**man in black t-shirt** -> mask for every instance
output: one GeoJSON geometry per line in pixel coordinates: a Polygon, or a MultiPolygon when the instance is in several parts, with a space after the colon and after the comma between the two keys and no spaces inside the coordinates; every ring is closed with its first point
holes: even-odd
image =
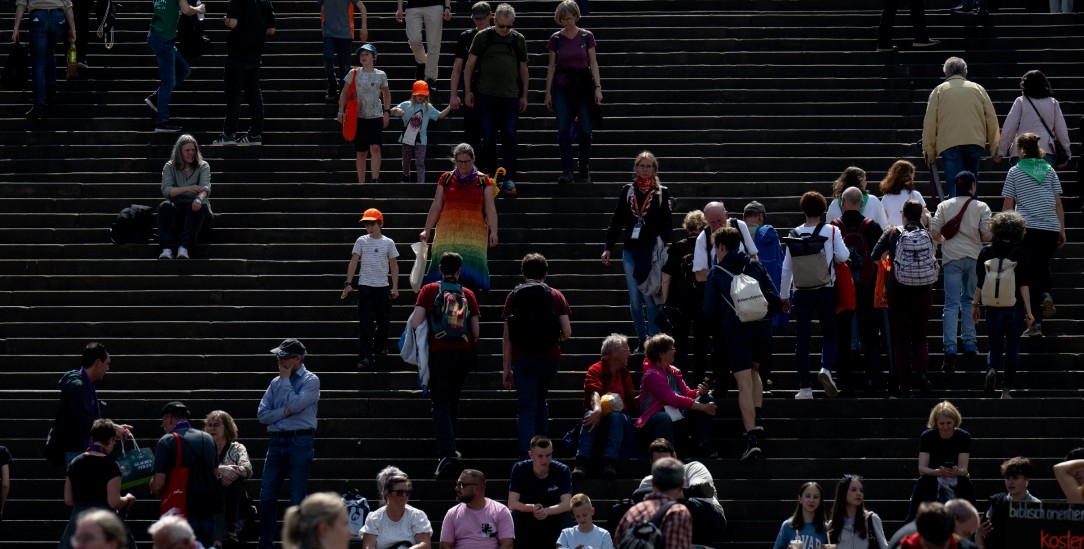
{"type": "Polygon", "coordinates": [[[154,475],[150,484],[150,491],[166,503],[177,494],[166,484],[177,465],[178,442],[180,446],[180,465],[188,469],[188,477],[185,492],[185,509],[181,510],[194,530],[200,543],[207,547],[212,545],[214,534],[214,515],[223,509],[224,501],[217,475],[216,445],[210,435],[200,430],[192,429],[189,423],[190,412],[182,402],[171,401],[161,411],[163,432],[167,433],[158,441],[155,452],[154,475]]]}
{"type": "Polygon", "coordinates": [[[571,468],[553,459],[553,445],[547,437],[538,434],[530,442],[529,459],[517,462],[512,468],[509,484],[508,507],[512,512],[516,535],[516,548],[551,548],[562,529],[570,523],[571,501],[571,468]]]}
{"type": "MultiPolygon", "coordinates": [[[[481,30],[491,26],[492,11],[490,5],[483,0],[474,4],[471,12],[474,28],[463,31],[457,39],[450,81],[450,95],[449,104],[454,110],[463,107],[464,131],[463,142],[470,144],[476,151],[480,150],[481,136],[481,120],[480,115],[476,108],[466,106],[459,97],[459,92],[462,74],[469,55],[469,49],[476,33],[481,30]]],[[[476,79],[476,75],[471,75],[476,79]]]]}
{"type": "Polygon", "coordinates": [[[227,40],[227,56],[224,73],[224,87],[226,98],[226,114],[222,135],[214,141],[212,145],[262,145],[264,114],[260,77],[261,58],[266,38],[275,34],[275,14],[270,0],[229,0],[224,18],[225,24],[230,30],[227,40]],[[240,114],[242,90],[245,94],[250,108],[251,121],[248,134],[238,137],[236,133],[240,114]]]}

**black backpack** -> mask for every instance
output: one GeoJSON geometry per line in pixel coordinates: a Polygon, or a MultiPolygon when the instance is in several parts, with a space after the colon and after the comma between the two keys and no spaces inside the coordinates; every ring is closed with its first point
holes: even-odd
{"type": "Polygon", "coordinates": [[[632,526],[626,530],[624,534],[615,544],[615,549],[661,549],[666,548],[666,542],[662,530],[662,525],[667,512],[677,501],[671,500],[661,506],[652,518],[648,521],[644,521],[632,526]]]}
{"type": "Polygon", "coordinates": [[[110,229],[110,239],[115,244],[145,244],[154,237],[154,210],[146,206],[134,204],[121,210],[110,229]]]}
{"type": "Polygon", "coordinates": [[[549,286],[540,281],[529,281],[519,285],[512,291],[509,302],[510,313],[507,319],[510,342],[520,350],[529,354],[540,354],[546,352],[559,342],[561,333],[560,318],[554,310],[554,301],[552,292],[549,286]]]}

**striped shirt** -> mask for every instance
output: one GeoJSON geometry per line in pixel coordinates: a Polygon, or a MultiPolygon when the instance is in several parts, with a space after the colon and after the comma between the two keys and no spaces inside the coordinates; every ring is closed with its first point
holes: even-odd
{"type": "Polygon", "coordinates": [[[1057,232],[1061,229],[1057,215],[1055,198],[1063,192],[1061,184],[1054,169],[1050,169],[1041,183],[1014,165],[1008,172],[1002,192],[1002,197],[1014,199],[1016,211],[1022,215],[1026,223],[1028,229],[1044,230],[1057,232]]]}
{"type": "Polygon", "coordinates": [[[397,258],[398,254],[394,241],[384,236],[373,238],[366,234],[357,239],[351,253],[360,257],[360,266],[358,281],[358,286],[384,287],[389,285],[388,277],[390,262],[397,258]]]}

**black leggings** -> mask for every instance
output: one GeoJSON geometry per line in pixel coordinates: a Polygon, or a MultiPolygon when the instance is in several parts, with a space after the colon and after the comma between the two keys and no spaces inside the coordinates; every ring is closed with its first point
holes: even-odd
{"type": "Polygon", "coordinates": [[[1056,250],[1059,232],[1046,230],[1029,229],[1024,236],[1023,247],[1027,250],[1029,259],[1032,263],[1032,278],[1029,288],[1031,310],[1037,324],[1043,321],[1043,311],[1042,304],[1043,294],[1051,292],[1050,261],[1056,250]]]}

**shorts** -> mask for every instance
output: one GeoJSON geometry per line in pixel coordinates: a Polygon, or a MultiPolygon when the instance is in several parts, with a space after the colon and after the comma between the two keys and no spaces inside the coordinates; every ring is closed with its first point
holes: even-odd
{"type": "Polygon", "coordinates": [[[383,118],[376,118],[370,119],[358,118],[356,136],[354,142],[356,152],[368,152],[371,145],[382,146],[383,118]]]}
{"type": "Polygon", "coordinates": [[[732,331],[727,338],[727,359],[732,374],[751,369],[754,363],[762,364],[771,352],[771,321],[763,320],[742,325],[741,329],[732,331]]]}

